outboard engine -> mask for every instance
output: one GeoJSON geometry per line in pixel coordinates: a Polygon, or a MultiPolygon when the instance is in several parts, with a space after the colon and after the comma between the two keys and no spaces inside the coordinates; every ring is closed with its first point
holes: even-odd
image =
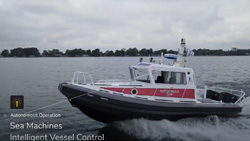
{"type": "Polygon", "coordinates": [[[226,92],[218,92],[211,90],[207,90],[206,98],[213,99],[211,100],[221,101],[227,103],[235,103],[239,98],[239,97],[233,94],[226,92]]]}

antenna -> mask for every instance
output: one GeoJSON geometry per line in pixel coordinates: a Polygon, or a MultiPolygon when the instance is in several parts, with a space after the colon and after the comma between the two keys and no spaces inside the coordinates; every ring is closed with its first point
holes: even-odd
{"type": "Polygon", "coordinates": [[[163,52],[161,52],[161,58],[160,63],[162,66],[163,62],[163,52]]]}

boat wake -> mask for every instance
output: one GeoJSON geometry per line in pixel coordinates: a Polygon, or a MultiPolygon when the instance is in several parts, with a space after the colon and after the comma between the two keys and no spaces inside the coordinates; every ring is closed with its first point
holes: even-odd
{"type": "Polygon", "coordinates": [[[175,122],[167,120],[156,121],[144,119],[136,119],[118,122],[115,122],[113,125],[118,129],[126,133],[139,139],[160,140],[209,140],[207,141],[222,140],[234,141],[237,140],[249,140],[250,136],[250,96],[243,103],[243,111],[241,116],[234,118],[230,118],[214,116],[210,116],[202,118],[188,118],[176,121],[175,122]]]}
{"type": "Polygon", "coordinates": [[[243,101],[241,101],[243,102],[239,105],[243,107],[241,114],[241,115],[246,116],[250,116],[250,96],[249,96],[243,101]]]}

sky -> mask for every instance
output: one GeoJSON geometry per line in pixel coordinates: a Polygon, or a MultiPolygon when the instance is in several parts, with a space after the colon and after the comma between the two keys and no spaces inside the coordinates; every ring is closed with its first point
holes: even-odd
{"type": "Polygon", "coordinates": [[[102,51],[136,47],[137,49],[148,48],[155,50],[163,49],[175,50],[179,47],[181,38],[186,38],[187,48],[194,49],[200,48],[229,50],[233,47],[245,49],[250,49],[250,0],[0,0],[0,51],[4,49],[11,49],[19,47],[37,47],[40,51],[47,50],[58,49],[62,51],[69,49],[79,48],[92,50],[98,48],[102,51]]]}

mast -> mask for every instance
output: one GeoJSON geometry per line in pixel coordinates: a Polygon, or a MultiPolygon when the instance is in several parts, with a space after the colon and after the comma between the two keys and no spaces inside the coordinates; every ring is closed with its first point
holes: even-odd
{"type": "Polygon", "coordinates": [[[186,49],[186,45],[185,38],[183,38],[181,39],[180,48],[178,48],[178,52],[177,56],[176,54],[166,54],[165,53],[164,58],[171,59],[173,59],[173,66],[185,67],[185,61],[186,63],[185,57],[188,56],[194,56],[194,52],[191,50],[187,48],[186,49]]]}
{"type": "Polygon", "coordinates": [[[184,56],[186,48],[185,38],[182,38],[181,41],[180,46],[181,46],[178,50],[177,58],[174,64],[174,66],[179,66],[183,67],[185,62],[184,60],[184,56]]]}

